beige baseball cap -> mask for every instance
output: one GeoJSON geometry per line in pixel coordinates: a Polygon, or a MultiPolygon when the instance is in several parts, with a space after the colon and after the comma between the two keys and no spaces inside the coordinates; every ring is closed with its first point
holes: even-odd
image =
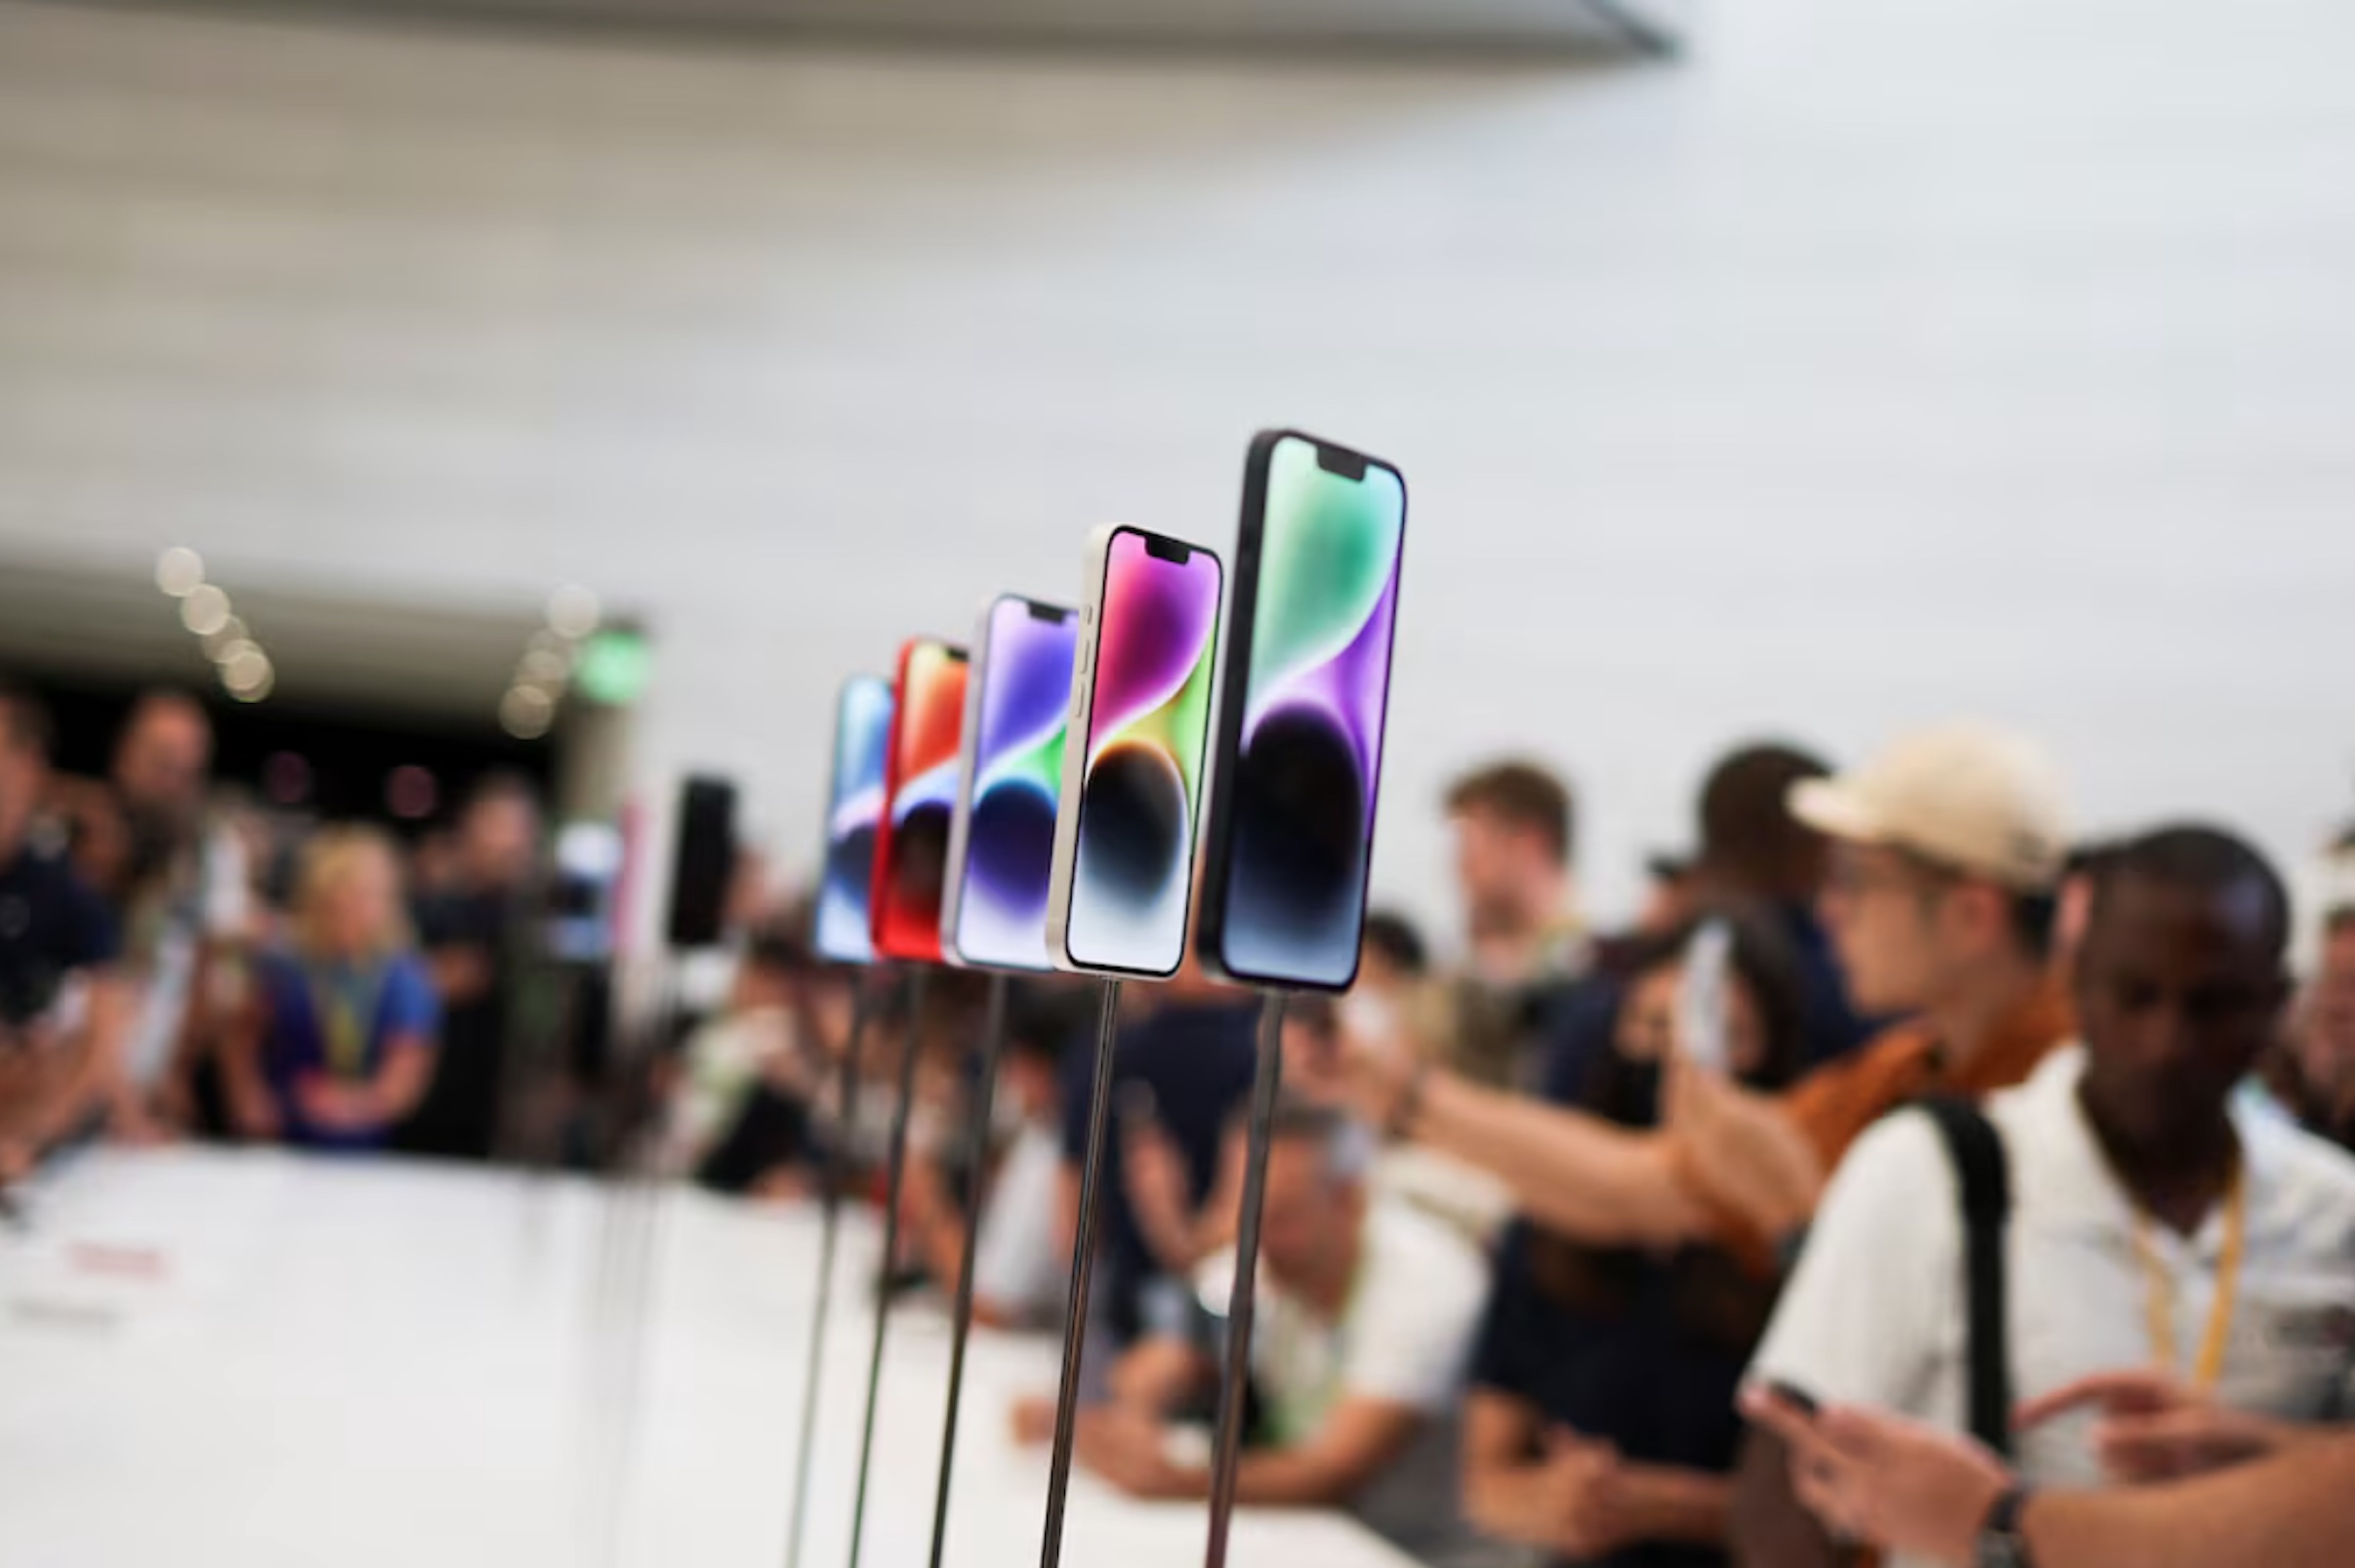
{"type": "Polygon", "coordinates": [[[2058,775],[2041,750],[2018,735],[1983,722],[1953,722],[1903,736],[1855,771],[1795,783],[1789,798],[1793,815],[1835,839],[1906,849],[1945,866],[2026,891],[2049,890],[2059,878],[2069,847],[2068,816],[2058,775]]]}

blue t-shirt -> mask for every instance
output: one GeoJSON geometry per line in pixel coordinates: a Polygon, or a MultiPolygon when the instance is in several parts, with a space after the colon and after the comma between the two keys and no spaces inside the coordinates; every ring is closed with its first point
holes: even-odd
{"type": "Polygon", "coordinates": [[[1543,1022],[1544,1058],[1538,1077],[1538,1092],[1549,1103],[1577,1105],[1584,1097],[1597,1068],[1613,1050],[1624,987],[1616,976],[1598,970],[1566,990],[1547,1007],[1543,1022]]]}
{"type": "Polygon", "coordinates": [[[1801,902],[1774,906],[1780,930],[1791,946],[1801,993],[1804,1066],[1815,1066],[1846,1056],[1894,1020],[1861,1016],[1850,1002],[1844,976],[1829,934],[1813,908],[1801,902]]]}
{"type": "MultiPolygon", "coordinates": [[[[1742,1428],[1732,1401],[1748,1358],[1749,1335],[1727,1329],[1725,1315],[1745,1318],[1755,1308],[1761,1328],[1764,1304],[1729,1260],[1694,1247],[1665,1259],[1638,1253],[1578,1248],[1571,1267],[1585,1271],[1587,1305],[1572,1305],[1541,1277],[1539,1254],[1552,1244],[1525,1221],[1515,1221],[1502,1243],[1472,1363],[1471,1382],[1529,1402],[1549,1422],[1612,1442],[1630,1461],[1719,1472],[1730,1470],[1742,1428]]],[[[1612,1053],[1624,986],[1615,978],[1596,974],[1571,992],[1552,1020],[1542,1093],[1552,1104],[1588,1103],[1612,1053]]],[[[1721,1568],[1727,1557],[1719,1548],[1673,1543],[1633,1545],[1597,1560],[1596,1568],[1721,1568]]],[[[1649,1100],[1656,1090],[1657,1072],[1622,1069],[1649,1100]]],[[[1648,1126],[1657,1105],[1629,1106],[1628,1122],[1648,1126]]]]}
{"type": "Polygon", "coordinates": [[[424,961],[411,951],[361,964],[329,963],[287,953],[269,953],[258,960],[255,977],[268,1010],[269,1031],[264,1044],[265,1071],[280,1102],[289,1141],[315,1147],[374,1148],[384,1143],[391,1127],[354,1131],[321,1129],[305,1124],[294,1089],[300,1078],[320,1072],[345,1083],[364,1083],[380,1069],[393,1040],[407,1034],[433,1042],[439,1024],[439,1002],[424,961]]]}
{"type": "MultiPolygon", "coordinates": [[[[1132,1082],[1151,1089],[1156,1118],[1182,1155],[1189,1170],[1192,1201],[1202,1204],[1215,1180],[1224,1129],[1229,1120],[1248,1100],[1256,1064],[1257,1000],[1231,1004],[1161,1003],[1147,1015],[1122,1027],[1114,1047],[1115,1094],[1132,1082]]],[[[1116,1102],[1105,1134],[1102,1252],[1092,1309],[1108,1323],[1121,1346],[1133,1341],[1139,1330],[1140,1297],[1159,1269],[1131,1208],[1123,1179],[1122,1125],[1116,1102]]],[[[1085,1159],[1094,1075],[1094,1035],[1068,1054],[1063,1086],[1064,1157],[1077,1170],[1085,1159]]]]}
{"type": "MultiPolygon", "coordinates": [[[[1611,1442],[1632,1462],[1725,1473],[1732,1467],[1742,1427],[1733,1403],[1748,1352],[1696,1330],[1689,1321],[1690,1288],[1677,1262],[1638,1258],[1620,1259],[1612,1281],[1619,1295],[1606,1306],[1576,1308],[1550,1296],[1536,1277],[1532,1252],[1545,1243],[1524,1220],[1510,1226],[1499,1255],[1492,1293],[1476,1341],[1471,1379],[1474,1385],[1516,1396],[1539,1409],[1546,1421],[1611,1442]]],[[[1632,1545],[1597,1560],[1597,1568],[1719,1568],[1727,1559],[1722,1549],[1672,1543],[1632,1545]]]]}
{"type": "Polygon", "coordinates": [[[67,975],[111,965],[121,954],[120,927],[103,899],[82,879],[62,853],[44,853],[25,846],[0,867],[0,1025],[21,1026],[47,1014],[67,975]]]}

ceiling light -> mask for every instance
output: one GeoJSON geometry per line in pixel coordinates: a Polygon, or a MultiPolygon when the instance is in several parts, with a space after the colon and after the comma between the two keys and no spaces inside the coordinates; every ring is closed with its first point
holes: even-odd
{"type": "Polygon", "coordinates": [[[536,648],[524,654],[517,667],[517,683],[549,685],[562,681],[569,671],[569,661],[560,653],[536,648]]]}
{"type": "Polygon", "coordinates": [[[204,583],[204,566],[201,557],[190,548],[175,546],[161,552],[155,564],[155,583],[162,592],[174,598],[185,598],[204,583]]]}
{"type": "Polygon", "coordinates": [[[201,639],[201,644],[206,655],[218,662],[224,659],[235,644],[251,642],[250,632],[240,617],[232,613],[219,629],[201,639]]]}
{"type": "Polygon", "coordinates": [[[182,600],[181,617],[186,628],[200,637],[208,637],[219,633],[231,617],[229,599],[223,590],[211,584],[198,584],[182,600]]]}
{"type": "Polygon", "coordinates": [[[386,800],[388,808],[394,816],[407,819],[421,819],[432,815],[438,802],[438,786],[434,774],[425,767],[415,764],[402,764],[392,769],[387,777],[386,800]]]}
{"type": "Polygon", "coordinates": [[[576,640],[585,637],[597,628],[601,615],[601,602],[593,591],[579,584],[566,584],[550,593],[546,607],[546,617],[549,628],[565,638],[576,640]]]}
{"type": "Polygon", "coordinates": [[[224,683],[231,696],[242,702],[257,703],[268,697],[274,687],[274,671],[265,658],[258,663],[234,674],[224,672],[224,683]]]}
{"type": "Polygon", "coordinates": [[[501,701],[499,715],[501,723],[508,733],[521,739],[536,739],[546,734],[553,721],[555,703],[547,693],[534,687],[518,685],[510,688],[501,701]]]}
{"type": "Polygon", "coordinates": [[[272,754],[264,765],[265,790],[270,800],[280,805],[290,806],[302,804],[310,794],[312,782],[311,770],[306,760],[297,753],[282,751],[272,754]]]}
{"type": "Polygon", "coordinates": [[[249,701],[259,700],[274,682],[274,673],[270,662],[259,647],[249,643],[233,656],[223,660],[220,668],[222,681],[231,694],[249,701]]]}

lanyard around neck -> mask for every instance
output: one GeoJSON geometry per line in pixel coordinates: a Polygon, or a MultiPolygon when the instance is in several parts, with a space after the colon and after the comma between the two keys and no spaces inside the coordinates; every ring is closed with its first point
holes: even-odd
{"type": "Polygon", "coordinates": [[[382,971],[360,971],[338,965],[313,966],[306,975],[324,1063],[337,1078],[364,1077],[368,1068],[368,1048],[381,996],[382,971]]]}
{"type": "MultiPolygon", "coordinates": [[[[2225,1195],[2224,1230],[2216,1266],[2214,1297],[2191,1377],[2194,1388],[2210,1391],[2219,1380],[2237,1305],[2237,1295],[2246,1248],[2247,1204],[2246,1158],[2235,1160],[2225,1195]]],[[[2180,1373],[2175,1315],[2175,1285],[2152,1239],[2152,1221],[2139,1206],[2134,1206],[2131,1238],[2146,1280],[2146,1322],[2156,1368],[2170,1374],[2180,1373]]]]}

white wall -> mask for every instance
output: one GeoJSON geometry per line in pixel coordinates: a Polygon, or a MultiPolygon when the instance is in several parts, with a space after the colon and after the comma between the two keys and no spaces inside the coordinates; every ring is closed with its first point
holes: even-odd
{"type": "Polygon", "coordinates": [[[56,10],[0,0],[0,539],[132,556],[185,538],[235,578],[330,572],[410,594],[522,595],[579,576],[657,622],[663,662],[644,728],[649,782],[690,765],[743,770],[761,821],[795,849],[815,816],[829,690],[911,630],[959,630],[986,591],[1073,592],[1081,532],[1110,517],[1225,542],[1245,437],[1261,422],[1302,423],[1400,459],[1415,499],[1379,885],[1440,912],[1446,874],[1434,795],[1457,766],[1498,746],[1534,747],[1569,764],[1590,805],[1591,882],[1624,900],[1638,847],[1679,842],[1695,772],[1729,735],[1785,728],[1850,754],[1897,725],[1968,708],[2028,725],[2058,749],[2096,823],[2208,809],[2301,850],[2347,805],[2355,734],[2355,10],[2326,0],[1737,0],[1706,18],[1686,64],[1630,71],[1328,69],[701,51],[56,10]]]}

